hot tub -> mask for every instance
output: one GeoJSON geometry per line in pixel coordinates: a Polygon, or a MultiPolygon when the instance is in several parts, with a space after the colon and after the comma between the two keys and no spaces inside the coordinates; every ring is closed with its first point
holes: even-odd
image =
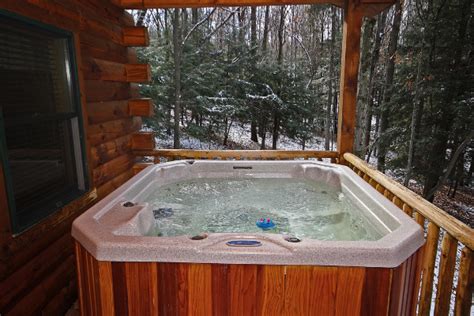
{"type": "Polygon", "coordinates": [[[402,314],[411,310],[414,293],[417,252],[424,242],[422,230],[415,222],[345,166],[308,161],[180,161],[150,166],[82,215],[73,224],[72,234],[76,241],[81,307],[87,313],[104,313],[104,308],[117,314],[224,315],[230,314],[257,315],[353,314],[357,315],[402,314]],[[277,226],[266,232],[255,225],[261,222],[273,221],[277,226]]]}

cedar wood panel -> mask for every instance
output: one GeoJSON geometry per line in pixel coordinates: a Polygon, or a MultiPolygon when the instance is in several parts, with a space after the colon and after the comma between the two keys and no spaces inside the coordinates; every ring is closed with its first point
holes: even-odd
{"type": "Polygon", "coordinates": [[[412,290],[417,257],[417,252],[396,268],[335,267],[264,265],[135,262],[116,262],[98,261],[76,241],[76,251],[80,288],[80,305],[84,315],[114,314],[119,315],[213,315],[217,316],[236,315],[248,316],[259,315],[286,315],[290,316],[319,315],[409,315],[413,302],[412,290]]]}

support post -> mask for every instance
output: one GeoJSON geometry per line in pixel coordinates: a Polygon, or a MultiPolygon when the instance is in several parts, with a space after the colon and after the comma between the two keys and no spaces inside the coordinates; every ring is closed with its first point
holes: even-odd
{"type": "Polygon", "coordinates": [[[363,12],[357,0],[346,0],[344,7],[344,17],[341,62],[340,87],[340,91],[338,115],[337,149],[339,153],[340,162],[343,163],[343,154],[347,152],[353,152],[353,147],[355,130],[356,114],[356,107],[358,76],[360,53],[360,40],[363,12]]]}

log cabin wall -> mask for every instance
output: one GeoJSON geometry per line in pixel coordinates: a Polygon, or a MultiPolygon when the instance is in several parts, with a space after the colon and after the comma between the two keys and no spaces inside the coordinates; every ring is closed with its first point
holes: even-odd
{"type": "Polygon", "coordinates": [[[24,17],[73,32],[77,62],[86,142],[90,191],[19,235],[13,236],[10,223],[3,171],[0,165],[0,315],[61,314],[67,310],[77,297],[77,289],[72,239],[70,233],[72,221],[85,210],[133,176],[134,157],[132,153],[132,147],[144,149],[153,147],[153,136],[140,134],[141,116],[151,115],[153,105],[149,99],[140,99],[136,84],[151,80],[149,66],[138,64],[133,46],[144,46],[148,44],[148,34],[145,28],[134,27],[133,17],[107,0],[54,0],[43,1],[17,0],[13,1],[1,0],[0,9],[24,17]]]}

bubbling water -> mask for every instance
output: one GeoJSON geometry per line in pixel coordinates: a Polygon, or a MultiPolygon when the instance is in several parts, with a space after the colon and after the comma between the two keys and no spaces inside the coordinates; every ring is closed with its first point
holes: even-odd
{"type": "Polygon", "coordinates": [[[261,218],[271,218],[276,225],[275,229],[265,232],[295,235],[301,238],[308,238],[320,240],[377,240],[383,235],[362,215],[362,211],[339,191],[327,184],[301,179],[194,179],[158,187],[146,199],[153,210],[172,211],[172,216],[157,216],[154,236],[174,236],[187,235],[191,236],[201,233],[221,233],[225,232],[240,233],[254,233],[263,231],[255,224],[261,218]]]}

